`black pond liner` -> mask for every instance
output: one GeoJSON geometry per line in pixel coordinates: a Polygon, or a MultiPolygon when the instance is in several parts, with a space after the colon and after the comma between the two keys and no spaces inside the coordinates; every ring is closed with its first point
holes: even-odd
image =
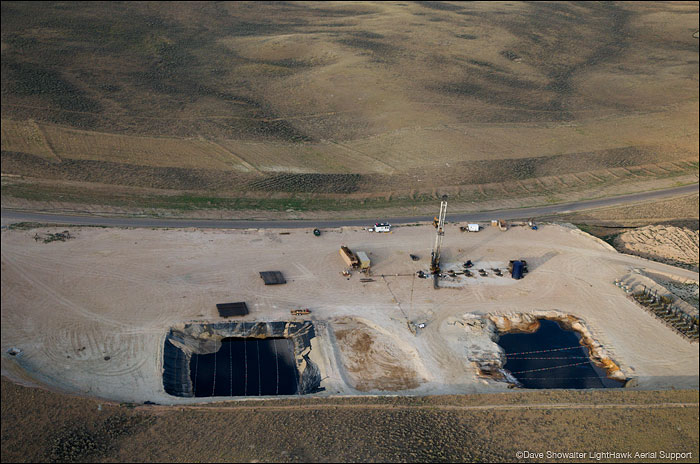
{"type": "Polygon", "coordinates": [[[315,363],[309,359],[308,354],[315,331],[312,323],[306,322],[227,322],[186,324],[183,328],[171,329],[164,342],[163,361],[163,385],[167,394],[180,397],[298,395],[322,391],[320,371],[315,363]]]}
{"type": "Polygon", "coordinates": [[[193,354],[190,363],[190,377],[194,390],[194,397],[227,396],[246,396],[291,395],[298,393],[298,376],[294,358],[294,348],[290,339],[284,338],[228,338],[222,340],[219,352],[207,354],[193,354]]]}
{"type": "Polygon", "coordinates": [[[617,388],[625,386],[623,382],[607,378],[605,370],[597,366],[590,360],[588,348],[580,344],[581,335],[574,331],[565,330],[555,321],[539,319],[540,327],[533,333],[508,333],[500,335],[498,343],[506,352],[506,362],[503,367],[525,388],[532,389],[576,389],[599,388],[617,388]]]}

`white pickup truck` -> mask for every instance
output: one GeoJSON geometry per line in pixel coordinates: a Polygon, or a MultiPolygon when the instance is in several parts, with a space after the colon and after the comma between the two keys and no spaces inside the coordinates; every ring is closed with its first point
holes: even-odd
{"type": "Polygon", "coordinates": [[[373,227],[368,229],[368,231],[373,232],[390,232],[391,230],[391,224],[387,223],[376,223],[373,227]]]}

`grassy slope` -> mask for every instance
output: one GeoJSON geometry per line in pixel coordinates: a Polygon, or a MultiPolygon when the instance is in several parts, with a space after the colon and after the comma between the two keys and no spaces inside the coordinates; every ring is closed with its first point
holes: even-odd
{"type": "MultiPolygon", "coordinates": [[[[464,201],[523,195],[522,182],[531,181],[526,192],[564,194],[587,183],[592,188],[645,178],[673,177],[697,172],[698,135],[697,40],[692,38],[698,15],[697,4],[548,4],[357,3],[333,5],[288,3],[182,4],[42,3],[2,3],[2,65],[3,173],[60,181],[162,189],[164,194],[197,196],[184,209],[212,203],[221,208],[246,208],[248,196],[269,200],[262,206],[277,210],[276,193],[315,209],[332,208],[337,195],[367,194],[390,199],[431,196],[440,188],[467,189],[464,201]],[[308,194],[327,195],[328,202],[307,200],[308,194]],[[223,195],[228,201],[210,200],[223,195]]],[[[116,189],[108,199],[81,184],[82,202],[122,203],[116,189]]],[[[31,193],[3,185],[3,196],[29,197],[31,193]]]]}
{"type": "Polygon", "coordinates": [[[287,462],[348,461],[507,461],[515,459],[517,450],[551,451],[698,451],[698,391],[637,392],[633,391],[547,391],[484,395],[395,398],[308,399],[215,404],[201,409],[152,407],[136,409],[19,386],[2,378],[2,462],[31,462],[54,459],[61,460],[109,462],[120,461],[243,461],[254,460],[287,462]],[[462,410],[449,408],[465,406],[536,404],[542,403],[625,404],[693,403],[690,407],[640,408],[559,409],[553,408],[462,410]],[[280,406],[301,406],[288,409],[266,409],[280,406]]]}

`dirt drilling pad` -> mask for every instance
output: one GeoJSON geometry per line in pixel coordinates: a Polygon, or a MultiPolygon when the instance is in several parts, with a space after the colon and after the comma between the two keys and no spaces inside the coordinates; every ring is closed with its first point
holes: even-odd
{"type": "MultiPolygon", "coordinates": [[[[235,322],[313,321],[315,334],[304,354],[319,372],[321,395],[374,393],[429,394],[504,391],[509,384],[479,375],[479,361],[498,358],[502,352],[493,340],[493,322],[498,315],[550,313],[574,316],[625,377],[637,379],[639,388],[698,387],[698,344],[688,341],[638,306],[614,281],[627,276],[660,274],[698,282],[698,273],[618,253],[605,243],[568,226],[544,225],[538,231],[516,226],[505,232],[489,227],[477,233],[460,233],[458,224],[448,224],[443,246],[444,269],[456,269],[468,259],[488,274],[449,278],[435,291],[432,280],[416,278],[416,270],[427,270],[434,229],[431,225],[397,227],[391,234],[373,234],[357,228],[326,230],[317,238],[309,230],[149,230],[70,228],[72,239],[47,243],[34,239],[37,230],[2,230],[2,373],[16,379],[31,380],[71,392],[133,402],[183,403],[216,400],[168,396],[163,387],[163,348],[170,329],[197,321],[207,323],[227,321],[217,316],[216,302],[245,300],[251,312],[235,322]],[[372,281],[362,282],[358,273],[346,278],[338,251],[341,243],[366,252],[372,261],[372,281]],[[510,259],[526,259],[530,271],[522,281],[495,275],[491,268],[506,268],[510,259]],[[270,269],[280,270],[287,280],[287,285],[265,286],[258,273],[270,269]],[[310,316],[290,316],[290,309],[311,308],[310,316]],[[410,252],[421,257],[413,262],[410,252]]],[[[297,367],[304,369],[304,360],[300,358],[297,367]]],[[[60,231],[40,228],[39,233],[60,231]]]]}

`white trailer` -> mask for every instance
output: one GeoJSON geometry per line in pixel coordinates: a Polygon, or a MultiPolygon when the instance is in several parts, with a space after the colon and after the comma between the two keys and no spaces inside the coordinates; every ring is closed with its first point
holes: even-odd
{"type": "Polygon", "coordinates": [[[481,229],[480,228],[479,224],[468,224],[468,231],[471,232],[477,232],[481,229]]]}

